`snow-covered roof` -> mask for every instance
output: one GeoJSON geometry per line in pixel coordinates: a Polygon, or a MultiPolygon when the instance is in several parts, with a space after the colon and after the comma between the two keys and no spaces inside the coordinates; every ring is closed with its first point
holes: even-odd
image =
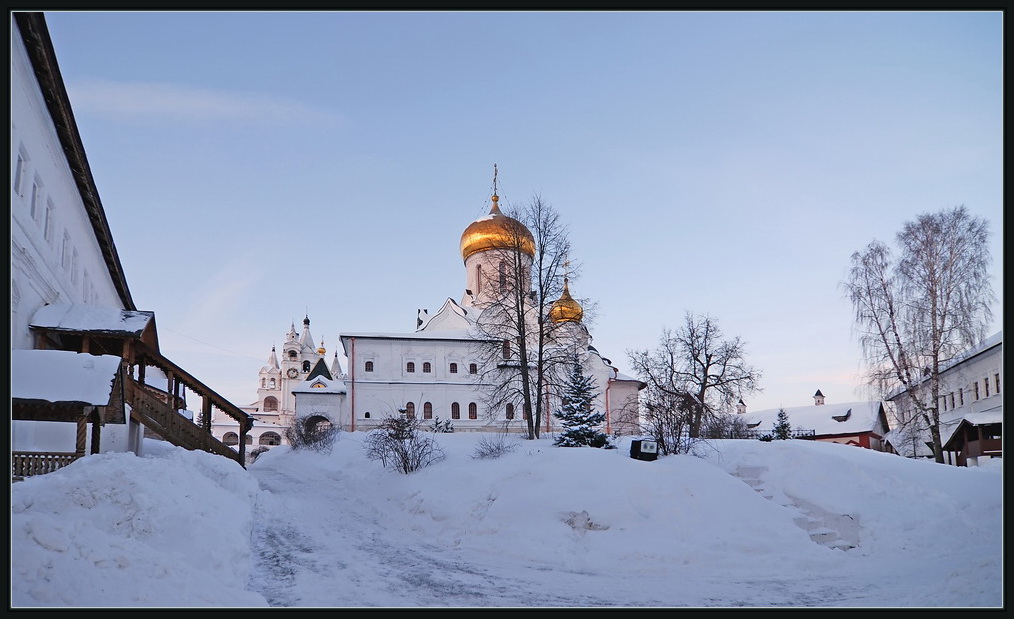
{"type": "Polygon", "coordinates": [[[50,304],[40,308],[32,318],[29,326],[54,330],[60,330],[131,335],[139,337],[144,330],[154,319],[154,313],[149,311],[134,311],[111,307],[71,304],[50,304]]]}
{"type": "Polygon", "coordinates": [[[779,410],[785,410],[789,424],[793,429],[814,430],[816,435],[856,434],[873,430],[878,428],[878,418],[881,402],[865,402],[861,401],[839,404],[828,404],[797,407],[787,407],[740,414],[739,417],[745,420],[752,426],[759,422],[758,429],[770,430],[776,422],[779,410]]]}
{"type": "Polygon", "coordinates": [[[120,357],[109,355],[94,355],[56,350],[26,350],[16,349],[11,351],[11,398],[43,400],[50,402],[82,402],[89,405],[104,406],[109,404],[113,383],[121,362],[120,357]]]}
{"type": "Polygon", "coordinates": [[[475,339],[468,330],[442,330],[429,332],[425,331],[410,332],[365,332],[343,333],[338,336],[343,340],[352,337],[368,339],[370,338],[377,339],[434,340],[468,340],[475,339]]]}
{"type": "Polygon", "coordinates": [[[303,381],[291,390],[295,393],[346,393],[346,386],[344,381],[340,379],[329,380],[322,377],[318,377],[311,380],[303,381]]]}

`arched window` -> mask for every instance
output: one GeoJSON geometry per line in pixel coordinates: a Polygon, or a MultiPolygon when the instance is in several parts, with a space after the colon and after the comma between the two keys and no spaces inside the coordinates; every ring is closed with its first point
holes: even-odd
{"type": "Polygon", "coordinates": [[[227,432],[223,437],[223,443],[230,446],[237,445],[239,442],[239,438],[237,433],[233,432],[227,432]]]}
{"type": "Polygon", "coordinates": [[[468,404],[468,415],[469,419],[477,419],[477,404],[473,402],[468,404]]]}
{"type": "Polygon", "coordinates": [[[291,359],[296,359],[297,355],[296,351],[295,350],[292,350],[288,351],[288,357],[291,359]]]}
{"type": "Polygon", "coordinates": [[[278,410],[278,400],[273,396],[267,396],[264,401],[264,412],[274,412],[278,410]]]}
{"type": "Polygon", "coordinates": [[[247,434],[245,438],[245,444],[248,445],[252,445],[253,443],[253,438],[251,435],[247,434]]]}
{"type": "Polygon", "coordinates": [[[455,363],[450,363],[449,368],[449,373],[454,374],[458,373],[458,365],[455,363]]]}
{"type": "Polygon", "coordinates": [[[432,369],[432,366],[430,362],[423,362],[422,371],[424,373],[431,373],[432,369]]]}
{"type": "Polygon", "coordinates": [[[460,406],[457,402],[451,403],[451,418],[456,420],[461,418],[460,413],[460,406]]]}
{"type": "Polygon", "coordinates": [[[302,367],[304,373],[308,373],[311,369],[311,365],[309,360],[307,360],[303,362],[302,367]]]}
{"type": "Polygon", "coordinates": [[[370,412],[365,412],[364,417],[364,418],[368,419],[371,417],[371,413],[370,412]]]}
{"type": "Polygon", "coordinates": [[[502,344],[502,357],[506,360],[510,358],[511,351],[510,348],[510,340],[504,340],[502,344]]]}
{"type": "Polygon", "coordinates": [[[423,419],[432,419],[433,415],[432,404],[429,402],[425,402],[423,406],[423,419]]]}
{"type": "Polygon", "coordinates": [[[407,419],[415,419],[415,406],[413,402],[408,402],[405,407],[406,415],[407,419]]]}
{"type": "Polygon", "coordinates": [[[506,263],[502,259],[499,263],[499,282],[500,292],[506,291],[507,285],[507,280],[506,263]]]}
{"type": "Polygon", "coordinates": [[[373,372],[374,370],[374,362],[372,361],[366,361],[365,363],[364,370],[367,372],[373,372]]]}
{"type": "Polygon", "coordinates": [[[263,445],[281,445],[281,439],[280,435],[274,432],[265,432],[260,436],[258,440],[258,444],[263,445]]]}
{"type": "Polygon", "coordinates": [[[476,268],[476,294],[481,293],[482,283],[482,265],[477,263],[476,268]]]}
{"type": "Polygon", "coordinates": [[[409,373],[414,373],[415,371],[415,366],[414,362],[411,362],[411,361],[406,363],[406,372],[409,373]]]}
{"type": "Polygon", "coordinates": [[[269,382],[269,388],[271,389],[275,389],[276,387],[276,380],[275,378],[271,378],[269,382]]]}
{"type": "Polygon", "coordinates": [[[469,373],[472,374],[477,374],[477,364],[473,363],[472,363],[470,364],[469,365],[469,373]]]}
{"type": "Polygon", "coordinates": [[[506,406],[506,419],[510,420],[514,419],[514,405],[509,402],[506,406]]]}
{"type": "Polygon", "coordinates": [[[261,382],[261,388],[264,388],[266,385],[266,379],[262,377],[261,382]]]}

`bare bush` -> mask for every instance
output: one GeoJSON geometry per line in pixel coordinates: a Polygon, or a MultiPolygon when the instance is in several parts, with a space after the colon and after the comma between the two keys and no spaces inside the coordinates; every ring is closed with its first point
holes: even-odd
{"type": "Polygon", "coordinates": [[[472,455],[472,459],[495,459],[514,451],[520,445],[520,440],[516,437],[507,435],[506,433],[500,433],[490,436],[482,436],[477,442],[472,455]]]}
{"type": "Polygon", "coordinates": [[[341,430],[324,417],[309,417],[295,420],[293,424],[285,430],[285,437],[293,450],[307,450],[319,453],[330,453],[341,430]]]}
{"type": "Polygon", "coordinates": [[[399,418],[386,418],[378,427],[367,434],[364,444],[368,457],[373,460],[380,460],[384,467],[392,467],[401,472],[407,474],[444,459],[445,455],[433,437],[426,433],[420,431],[420,421],[399,416],[399,418]]]}

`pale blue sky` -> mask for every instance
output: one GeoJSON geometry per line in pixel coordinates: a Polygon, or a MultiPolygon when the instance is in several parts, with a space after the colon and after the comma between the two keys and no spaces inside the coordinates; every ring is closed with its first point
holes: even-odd
{"type": "MultiPolygon", "coordinates": [[[[438,309],[448,296],[459,301],[466,282],[457,242],[466,225],[488,211],[494,162],[502,202],[525,202],[536,193],[555,207],[570,230],[575,260],[584,267],[571,292],[598,302],[593,345],[629,374],[628,349],[654,348],[663,329],[680,327],[685,310],[712,315],[726,334],[744,339],[749,361],[763,372],[763,392],[745,398],[750,410],[810,404],[817,388],[832,402],[859,401],[860,350],[852,335],[852,311],[840,288],[851,254],[875,238],[890,242],[905,221],[962,203],[993,227],[994,289],[1002,299],[1002,12],[47,12],[50,31],[103,204],[138,308],[155,311],[163,353],[238,405],[254,401],[257,372],[287,330],[309,312],[312,333],[332,354],[342,331],[412,331],[417,308],[438,309]]],[[[1002,305],[997,304],[993,333],[1002,326],[1002,305]]]]}

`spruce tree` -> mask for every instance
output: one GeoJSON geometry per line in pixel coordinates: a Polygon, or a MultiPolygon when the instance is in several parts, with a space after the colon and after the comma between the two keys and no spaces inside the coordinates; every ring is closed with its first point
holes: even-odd
{"type": "Polygon", "coordinates": [[[788,416],[784,409],[779,409],[776,422],[773,426],[773,439],[778,440],[792,439],[791,427],[788,420],[788,416]]]}
{"type": "Polygon", "coordinates": [[[609,447],[609,437],[598,429],[605,420],[605,414],[593,411],[593,403],[597,393],[594,389],[594,381],[584,374],[580,363],[575,362],[564,391],[561,409],[553,413],[561,422],[565,429],[555,440],[553,445],[568,447],[590,446],[595,447],[609,447]]]}

